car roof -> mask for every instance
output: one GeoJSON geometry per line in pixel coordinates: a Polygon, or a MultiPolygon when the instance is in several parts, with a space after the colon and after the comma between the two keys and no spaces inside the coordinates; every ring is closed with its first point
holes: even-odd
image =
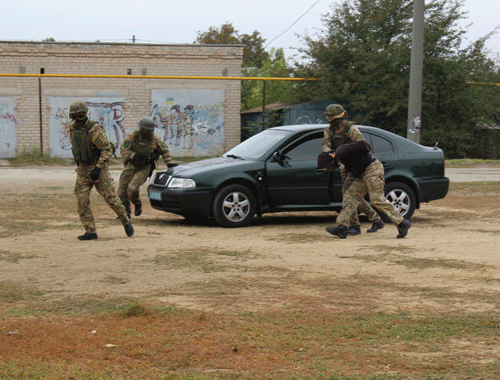
{"type": "MultiPolygon", "coordinates": [[[[323,130],[328,127],[328,124],[302,124],[298,125],[292,125],[269,128],[273,130],[277,130],[288,131],[294,133],[305,133],[311,131],[319,130],[323,130]]],[[[402,141],[406,144],[422,147],[422,145],[414,142],[404,137],[389,131],[379,128],[370,126],[362,125],[355,125],[363,132],[374,132],[384,136],[390,137],[394,139],[402,141]]]]}
{"type": "MultiPolygon", "coordinates": [[[[328,124],[301,124],[297,125],[291,125],[281,126],[270,128],[274,130],[280,130],[294,132],[304,132],[316,130],[323,130],[328,127],[328,124]]],[[[368,130],[366,131],[373,130],[384,131],[384,130],[374,127],[362,125],[355,125],[362,130],[368,130]]]]}

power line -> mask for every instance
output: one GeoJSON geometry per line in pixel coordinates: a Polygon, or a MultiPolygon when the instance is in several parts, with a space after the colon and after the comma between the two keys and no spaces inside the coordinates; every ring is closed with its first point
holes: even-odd
{"type": "Polygon", "coordinates": [[[308,10],[297,19],[294,23],[290,25],[291,26],[279,35],[270,41],[264,48],[265,49],[275,40],[280,37],[293,27],[297,22],[313,8],[320,0],[317,0],[308,10]]]}

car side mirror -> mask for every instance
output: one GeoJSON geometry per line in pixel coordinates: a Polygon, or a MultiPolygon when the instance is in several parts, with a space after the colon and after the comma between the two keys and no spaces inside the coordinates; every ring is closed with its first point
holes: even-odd
{"type": "Polygon", "coordinates": [[[278,152],[274,152],[272,156],[272,160],[270,161],[275,162],[280,162],[282,161],[282,157],[281,152],[277,151],[278,152]]]}

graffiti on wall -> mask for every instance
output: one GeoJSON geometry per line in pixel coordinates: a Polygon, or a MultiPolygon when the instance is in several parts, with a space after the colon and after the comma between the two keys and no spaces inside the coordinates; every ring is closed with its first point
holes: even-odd
{"type": "Polygon", "coordinates": [[[17,139],[17,127],[18,123],[16,109],[16,103],[18,98],[14,97],[0,97],[0,158],[15,157],[16,153],[17,139]]]}
{"type": "MultiPolygon", "coordinates": [[[[49,97],[50,115],[50,147],[52,155],[64,158],[72,158],[71,145],[69,138],[69,127],[72,121],[69,117],[69,108],[72,103],[79,100],[84,101],[89,109],[89,118],[98,122],[104,127],[109,141],[119,147],[125,136],[124,117],[123,109],[124,105],[124,98],[109,97],[87,98],[49,97]]],[[[118,148],[116,154],[120,153],[118,148]]]]}
{"type": "Polygon", "coordinates": [[[185,89],[179,90],[153,89],[151,97],[152,101],[151,117],[155,123],[155,131],[166,143],[169,148],[170,154],[174,156],[214,156],[222,153],[224,148],[224,90],[185,89]]]}

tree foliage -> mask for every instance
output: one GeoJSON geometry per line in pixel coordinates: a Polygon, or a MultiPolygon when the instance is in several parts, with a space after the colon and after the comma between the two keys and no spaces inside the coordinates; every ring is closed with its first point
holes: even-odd
{"type": "MultiPolygon", "coordinates": [[[[304,36],[305,47],[302,52],[307,61],[296,63],[295,76],[319,78],[319,82],[306,82],[297,87],[297,101],[314,100],[333,98],[359,113],[355,122],[370,124],[406,136],[413,8],[413,0],[346,0],[331,6],[331,12],[323,17],[324,29],[315,37],[304,36]]],[[[478,120],[492,111],[487,109],[488,95],[483,87],[470,85],[466,81],[495,81],[493,68],[484,51],[484,43],[489,35],[462,49],[462,36],[466,32],[457,25],[464,16],[460,0],[432,0],[425,5],[424,72],[422,102],[422,143],[429,144],[439,139],[448,156],[468,156],[474,148],[471,135],[478,120]]]]}
{"type": "MultiPolygon", "coordinates": [[[[225,23],[218,28],[211,26],[207,32],[198,32],[195,43],[202,44],[240,44],[244,45],[242,70],[242,75],[246,77],[289,77],[291,74],[291,69],[287,63],[282,49],[273,50],[269,53],[264,50],[264,40],[259,32],[255,31],[251,34],[241,34],[235,29],[231,23],[225,23]]],[[[241,109],[245,110],[261,106],[263,102],[263,81],[246,80],[242,82],[241,97],[241,109]]],[[[293,86],[292,82],[280,81],[266,81],[266,104],[277,102],[285,102],[293,86]]]]}
{"type": "MultiPolygon", "coordinates": [[[[289,78],[291,75],[291,69],[287,63],[284,54],[283,49],[272,49],[268,57],[263,63],[261,69],[251,68],[244,69],[244,75],[250,77],[264,77],[289,78]]],[[[267,80],[266,83],[266,104],[271,104],[277,102],[286,102],[291,92],[295,88],[292,81],[267,80]]],[[[263,93],[264,81],[245,81],[254,83],[248,83],[248,90],[245,97],[242,100],[242,109],[249,109],[262,106],[263,102],[263,93]]]]}
{"type": "Polygon", "coordinates": [[[240,44],[244,45],[243,58],[243,67],[261,67],[263,62],[267,59],[268,54],[264,49],[264,45],[265,39],[263,39],[259,32],[255,31],[251,34],[240,34],[231,23],[225,23],[219,28],[211,26],[208,31],[204,32],[198,31],[196,39],[194,43],[199,44],[240,44]]]}

